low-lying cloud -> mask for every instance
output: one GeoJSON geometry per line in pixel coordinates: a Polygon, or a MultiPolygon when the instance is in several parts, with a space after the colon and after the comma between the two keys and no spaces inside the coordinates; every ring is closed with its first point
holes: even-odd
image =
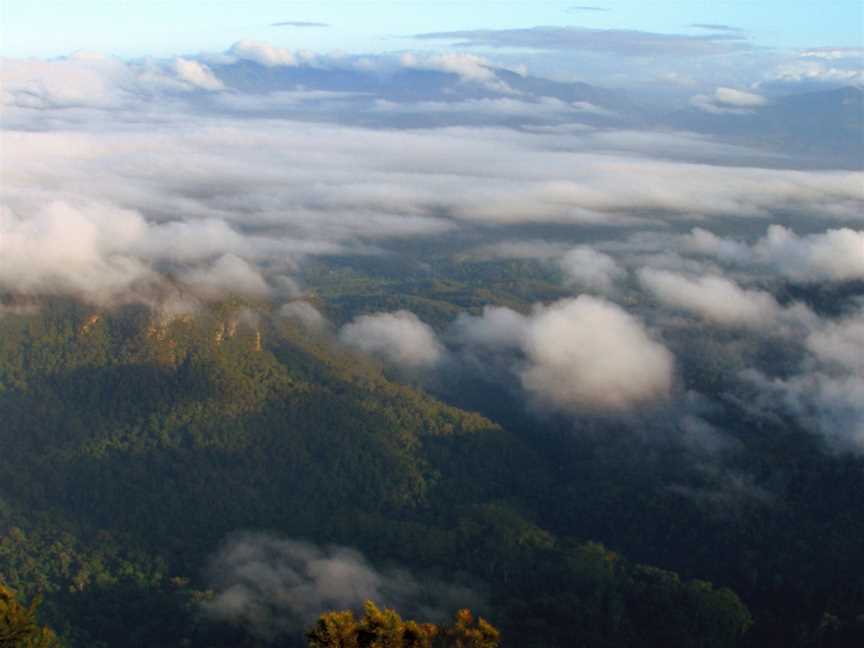
{"type": "Polygon", "coordinates": [[[319,546],[299,540],[279,538],[259,533],[244,533],[230,537],[210,560],[208,574],[215,598],[203,604],[203,610],[210,617],[244,626],[256,635],[270,639],[282,634],[298,634],[324,612],[332,610],[359,609],[367,599],[381,606],[394,607],[407,616],[416,615],[423,620],[438,621],[449,616],[457,609],[464,606],[476,607],[484,604],[478,594],[466,588],[414,577],[410,572],[396,568],[381,569],[374,567],[359,551],[337,545],[319,546]]]}
{"type": "Polygon", "coordinates": [[[410,311],[401,310],[390,313],[379,313],[359,316],[344,326],[339,333],[340,340],[345,344],[360,351],[374,355],[400,367],[408,369],[419,369],[431,367],[440,362],[444,354],[444,349],[433,330],[410,311]]]}
{"type": "Polygon", "coordinates": [[[767,230],[766,234],[751,244],[733,239],[720,237],[701,228],[695,228],[685,240],[685,250],[714,257],[726,263],[736,265],[759,265],[767,268],[778,274],[802,281],[840,281],[864,278],[864,231],[847,228],[828,229],[824,232],[800,236],[789,228],[781,225],[772,225],[767,230]]]}
{"type": "Polygon", "coordinates": [[[714,114],[749,114],[755,109],[768,104],[767,98],[757,94],[732,88],[720,87],[712,95],[696,95],[691,100],[691,105],[706,112],[714,114]]]}
{"type": "Polygon", "coordinates": [[[604,411],[625,411],[637,405],[650,404],[668,397],[673,383],[674,359],[671,353],[655,339],[638,319],[612,302],[582,294],[579,298],[562,300],[546,306],[539,305],[527,316],[502,307],[486,308],[480,317],[463,317],[456,325],[456,330],[464,343],[497,350],[517,348],[524,354],[524,363],[514,365],[523,387],[539,406],[567,412],[604,411]]]}
{"type": "Polygon", "coordinates": [[[558,262],[565,277],[565,284],[603,293],[610,293],[614,291],[617,283],[627,277],[627,272],[609,255],[599,252],[588,246],[577,246],[564,254],[558,262]]]}
{"type": "Polygon", "coordinates": [[[710,321],[726,325],[737,325],[758,328],[774,325],[781,310],[780,306],[770,294],[763,291],[742,288],[728,279],[717,276],[706,276],[691,278],[668,271],[645,268],[639,272],[639,279],[642,285],[664,304],[691,312],[710,321]]]}
{"type": "Polygon", "coordinates": [[[295,321],[305,328],[312,331],[323,331],[328,325],[327,320],[313,305],[306,301],[296,300],[285,304],[278,310],[278,315],[283,318],[295,321]]]}
{"type": "Polygon", "coordinates": [[[640,321],[613,303],[582,295],[574,300],[566,300],[536,310],[531,320],[525,342],[525,352],[530,364],[520,373],[523,385],[540,403],[567,410],[593,409],[622,410],[661,399],[668,395],[672,384],[674,362],[672,354],[651,336],[640,321]]]}

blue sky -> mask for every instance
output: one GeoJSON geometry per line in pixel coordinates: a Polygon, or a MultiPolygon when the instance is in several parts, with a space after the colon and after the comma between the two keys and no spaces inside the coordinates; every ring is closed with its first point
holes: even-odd
{"type": "Polygon", "coordinates": [[[441,42],[424,42],[404,37],[414,33],[482,29],[513,29],[539,25],[638,30],[666,33],[700,33],[692,24],[725,25],[743,29],[755,45],[768,48],[851,47],[863,45],[864,17],[861,0],[755,0],[677,0],[653,1],[635,0],[530,2],[505,0],[440,1],[420,0],[361,1],[357,0],[282,1],[272,0],[2,0],[2,34],[0,54],[13,57],[54,57],[85,49],[127,57],[158,56],[223,50],[241,38],[257,39],[285,47],[322,51],[373,52],[420,48],[441,48],[441,42]],[[271,26],[284,20],[328,23],[327,27],[271,26]]]}

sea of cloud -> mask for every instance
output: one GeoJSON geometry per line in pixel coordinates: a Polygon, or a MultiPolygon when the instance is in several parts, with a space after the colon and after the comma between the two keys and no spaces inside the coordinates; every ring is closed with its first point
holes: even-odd
{"type": "MultiPolygon", "coordinates": [[[[532,258],[557,271],[570,297],[522,310],[491,308],[458,318],[447,331],[433,329],[409,311],[365,314],[335,330],[335,341],[404,368],[427,371],[458,361],[464,349],[506,357],[505,368],[532,406],[564,412],[625,411],[677,398],[681,392],[678,351],[666,338],[682,327],[783,341],[803,357],[795,371],[781,374],[754,362],[738,378],[757,387],[765,405],[788,413],[850,446],[864,447],[864,370],[859,361],[861,303],[850,297],[841,317],[789,296],[788,288],[851,285],[864,280],[864,174],[842,169],[809,169],[781,155],[691,133],[598,126],[581,119],[592,107],[514,93],[480,57],[459,54],[344,61],[242,41],[218,56],[130,61],[81,53],[62,59],[4,61],[2,68],[3,121],[0,202],[0,292],[18,297],[69,295],[104,306],[119,301],[159,302],[161,293],[201,302],[236,293],[281,301],[303,296],[298,278],[308,260],[330,256],[392,254],[400,241],[479,232],[490,242],[468,252],[479,259],[532,258]],[[344,66],[356,71],[436,71],[497,97],[400,103],[357,93],[313,91],[296,86],[267,91],[242,91],[218,75],[237,61],[267,68],[344,66]],[[473,113],[479,126],[441,125],[433,119],[412,129],[392,125],[392,116],[407,111],[421,119],[445,112],[473,113]],[[508,238],[513,227],[552,226],[567,229],[567,240],[508,238]],[[365,124],[325,108],[334,102],[365,115],[365,124]],[[272,106],[320,107],[320,120],[314,110],[274,114],[272,106]],[[493,112],[518,121],[483,123],[493,112]]],[[[757,109],[765,99],[750,92],[723,87],[699,100],[704,109],[737,112],[757,109]]],[[[292,301],[281,313],[317,330],[331,331],[324,317],[305,301],[292,301]]]]}

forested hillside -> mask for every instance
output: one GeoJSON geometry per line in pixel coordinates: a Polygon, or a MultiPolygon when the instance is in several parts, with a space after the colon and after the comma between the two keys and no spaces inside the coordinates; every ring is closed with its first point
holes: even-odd
{"type": "MultiPolygon", "coordinates": [[[[3,413],[0,498],[0,559],[5,583],[28,597],[44,592],[44,617],[69,646],[291,645],[302,640],[302,628],[279,623],[261,633],[246,618],[212,613],[221,592],[207,563],[227,536],[249,530],[360,549],[373,564],[407,566],[416,578],[460,585],[449,604],[480,602],[481,612],[502,630],[504,646],[715,646],[756,645],[842,645],[862,598],[853,574],[813,572],[860,556],[853,526],[834,538],[817,535],[823,508],[813,512],[809,495],[853,489],[861,480],[858,460],[825,457],[820,465],[807,465],[791,446],[785,470],[803,495],[766,521],[758,501],[719,513],[663,486],[664,470],[676,470],[675,461],[602,439],[555,432],[555,421],[546,421],[543,438],[523,418],[511,417],[512,428],[446,404],[417,389],[388,379],[379,367],[291,320],[274,316],[265,305],[228,301],[194,314],[167,318],[138,305],[99,310],[58,299],[35,313],[10,314],[1,319],[0,408],[3,413]],[[799,528],[813,524],[814,534],[767,549],[788,527],[787,514],[799,528]],[[746,556],[730,546],[745,539],[746,556]],[[744,589],[744,602],[725,585],[744,589]]],[[[267,614],[281,615],[277,601],[267,614]]]]}
{"type": "MultiPolygon", "coordinates": [[[[634,563],[596,543],[545,528],[538,512],[557,500],[555,478],[542,454],[491,420],[444,404],[416,389],[388,381],[370,362],[329,349],[323,340],[252,306],[227,302],[198,315],[162,320],[139,306],[94,312],[72,302],[55,301],[35,315],[9,315],[2,319],[2,519],[0,554],[4,581],[27,597],[44,592],[44,616],[69,645],[257,645],[264,640],[236,625],[220,624],[204,612],[213,594],[204,575],[206,559],[231,531],[252,529],[358,548],[376,562],[408,565],[419,574],[449,580],[456,574],[464,587],[489,595],[483,612],[503,629],[506,646],[629,645],[646,636],[680,645],[733,646],[750,623],[748,610],[731,591],[634,563]]],[[[289,643],[296,634],[285,633],[269,640],[289,643]]]]}

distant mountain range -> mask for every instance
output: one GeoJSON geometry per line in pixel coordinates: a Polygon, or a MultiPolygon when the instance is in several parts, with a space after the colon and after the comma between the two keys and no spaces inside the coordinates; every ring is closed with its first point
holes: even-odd
{"type": "Polygon", "coordinates": [[[694,107],[673,113],[666,121],[670,126],[697,132],[742,139],[754,145],[765,145],[785,150],[821,156],[830,155],[833,161],[858,168],[864,167],[864,89],[855,85],[842,88],[776,97],[763,106],[739,114],[731,113],[714,114],[694,107]]]}
{"type": "Polygon", "coordinates": [[[435,127],[450,125],[520,125],[538,122],[557,124],[577,123],[600,128],[654,128],[690,131],[731,140],[744,145],[803,155],[816,164],[857,168],[864,167],[864,89],[855,86],[770,97],[764,105],[711,112],[694,106],[664,114],[638,103],[622,91],[603,88],[581,82],[563,82],[522,74],[504,68],[491,68],[489,80],[467,79],[454,72],[430,69],[405,68],[383,71],[306,65],[269,67],[243,59],[229,64],[213,65],[214,71],[226,87],[245,95],[262,95],[262,105],[254,108],[259,116],[275,117],[286,115],[327,116],[322,107],[341,120],[401,128],[435,127]],[[279,93],[296,93],[297,101],[265,102],[263,96],[279,93]]]}
{"type": "MultiPolygon", "coordinates": [[[[441,118],[429,103],[439,105],[439,113],[446,113],[446,123],[470,123],[474,120],[469,113],[483,108],[471,102],[486,102],[486,107],[497,99],[502,102],[535,103],[546,110],[533,117],[549,121],[550,100],[557,101],[560,114],[556,121],[572,121],[601,126],[617,126],[643,122],[643,111],[622,92],[602,88],[579,82],[561,82],[520,74],[503,68],[490,68],[491,76],[488,82],[466,79],[453,72],[425,69],[403,68],[387,72],[368,71],[356,69],[295,66],[268,67],[245,60],[225,65],[213,65],[214,72],[227,87],[245,94],[267,94],[280,92],[313,91],[332,93],[355,93],[350,104],[361,107],[379,102],[388,102],[399,105],[426,104],[423,115],[406,120],[404,115],[396,119],[396,126],[441,126],[441,118]],[[465,111],[454,110],[464,103],[465,111]]],[[[483,112],[484,123],[512,119],[515,113],[503,110],[496,113],[483,112]]],[[[533,120],[530,111],[517,114],[523,122],[533,120]]],[[[387,114],[390,121],[398,116],[387,114]]]]}

